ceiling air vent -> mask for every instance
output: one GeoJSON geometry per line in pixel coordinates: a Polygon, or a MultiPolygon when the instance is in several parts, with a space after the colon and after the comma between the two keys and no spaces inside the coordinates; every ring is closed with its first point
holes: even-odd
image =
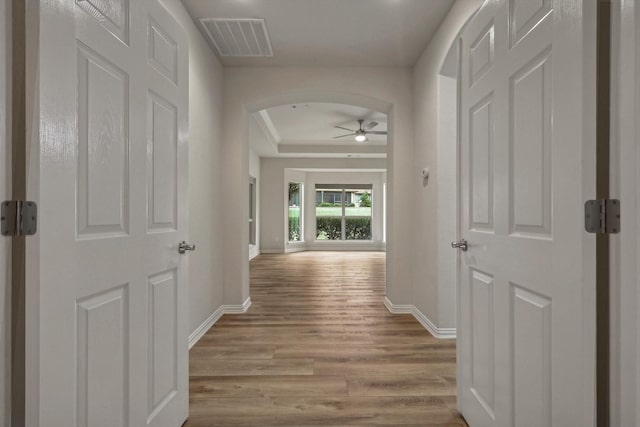
{"type": "Polygon", "coordinates": [[[264,19],[224,19],[204,18],[200,20],[213,44],[221,56],[258,57],[269,57],[273,56],[273,52],[271,44],[264,19]]]}

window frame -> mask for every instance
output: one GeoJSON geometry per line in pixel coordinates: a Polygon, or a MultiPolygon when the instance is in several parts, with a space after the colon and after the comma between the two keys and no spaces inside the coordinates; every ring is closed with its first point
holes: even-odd
{"type": "MultiPolygon", "coordinates": [[[[315,184],[314,193],[314,199],[315,203],[314,210],[314,218],[316,226],[314,237],[314,241],[319,242],[329,241],[334,242],[373,242],[374,211],[373,206],[373,183],[368,184],[315,184]],[[346,232],[346,203],[346,194],[349,189],[358,190],[368,190],[371,202],[370,225],[370,235],[369,239],[347,239],[346,232]],[[317,191],[338,190],[341,192],[341,239],[318,239],[318,231],[317,226],[318,222],[317,209],[317,191]]],[[[321,196],[321,204],[325,198],[321,196]]]]}
{"type": "Polygon", "coordinates": [[[286,240],[287,244],[292,245],[304,243],[304,182],[299,182],[292,180],[288,180],[286,185],[286,189],[287,199],[285,202],[286,208],[286,240]],[[289,189],[291,184],[298,184],[299,218],[299,240],[289,240],[290,233],[289,214],[291,207],[289,201],[289,189]]]}
{"type": "Polygon", "coordinates": [[[256,201],[256,185],[257,181],[255,177],[249,175],[249,245],[256,245],[257,240],[256,231],[256,201]]]}

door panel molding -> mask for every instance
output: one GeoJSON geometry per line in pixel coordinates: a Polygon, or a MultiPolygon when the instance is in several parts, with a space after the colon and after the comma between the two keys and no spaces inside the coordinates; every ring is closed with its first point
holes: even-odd
{"type": "Polygon", "coordinates": [[[596,26],[597,8],[595,2],[506,0],[485,3],[461,32],[460,115],[460,239],[468,240],[469,250],[458,254],[459,293],[458,298],[458,406],[471,426],[506,427],[529,424],[535,419],[546,425],[595,425],[595,238],[583,231],[583,201],[595,196],[596,125],[596,26]]]}
{"type": "Polygon", "coordinates": [[[30,200],[37,201],[41,215],[38,234],[27,239],[27,314],[26,425],[37,427],[87,425],[168,427],[182,425],[188,415],[188,255],[179,255],[178,242],[188,241],[188,41],[186,33],[158,0],[81,1],[41,2],[30,11],[29,59],[38,65],[28,76],[33,128],[28,179],[30,200]]]}

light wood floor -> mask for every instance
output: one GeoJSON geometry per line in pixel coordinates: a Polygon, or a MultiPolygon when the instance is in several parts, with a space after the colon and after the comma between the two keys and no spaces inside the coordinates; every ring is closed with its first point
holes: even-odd
{"type": "Polygon", "coordinates": [[[377,425],[410,426],[466,426],[455,410],[455,341],[434,339],[411,315],[391,315],[384,306],[385,253],[376,252],[303,252],[283,255],[260,255],[251,262],[251,297],[253,304],[246,314],[224,316],[199,342],[190,352],[190,417],[185,427],[218,426],[354,426],[377,425]]]}

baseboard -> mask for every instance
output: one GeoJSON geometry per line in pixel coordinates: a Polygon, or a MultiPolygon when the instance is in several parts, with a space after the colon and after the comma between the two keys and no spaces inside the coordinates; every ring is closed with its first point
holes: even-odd
{"type": "Polygon", "coordinates": [[[301,243],[287,244],[285,248],[285,253],[289,253],[302,252],[307,251],[307,246],[305,242],[299,242],[301,243]]]}
{"type": "Polygon", "coordinates": [[[374,252],[386,252],[386,245],[384,242],[380,243],[372,243],[367,242],[363,244],[339,242],[338,243],[334,242],[322,243],[305,243],[302,245],[288,245],[283,249],[264,248],[260,250],[259,254],[277,254],[312,251],[351,251],[374,252]]]}
{"type": "Polygon", "coordinates": [[[224,313],[224,306],[221,306],[213,312],[207,319],[190,334],[188,339],[189,345],[190,350],[210,328],[221,318],[224,313]]]}
{"type": "Polygon", "coordinates": [[[390,312],[394,314],[413,314],[413,311],[415,307],[412,305],[404,305],[394,304],[385,296],[384,300],[384,304],[389,311],[390,312]]]}
{"type": "Polygon", "coordinates": [[[406,305],[394,304],[385,296],[384,301],[385,306],[391,313],[398,314],[412,314],[417,321],[435,337],[441,339],[456,339],[456,328],[439,328],[418,309],[413,305],[406,305]]]}
{"type": "Polygon", "coordinates": [[[260,249],[254,246],[250,245],[249,250],[249,260],[251,260],[257,256],[261,253],[260,249]]]}
{"type": "Polygon", "coordinates": [[[386,245],[382,242],[372,242],[342,241],[315,241],[307,243],[306,250],[309,251],[362,251],[366,252],[375,251],[386,251],[386,245]]]}
{"type": "Polygon", "coordinates": [[[224,313],[227,314],[241,314],[246,312],[251,305],[251,301],[250,297],[246,297],[248,298],[242,303],[244,304],[236,305],[224,305],[224,313]]]}
{"type": "Polygon", "coordinates": [[[419,310],[415,307],[413,307],[413,315],[416,319],[420,323],[434,336],[441,339],[456,339],[456,328],[439,328],[419,310]]]}
{"type": "Polygon", "coordinates": [[[250,297],[248,297],[243,304],[235,305],[222,305],[217,309],[199,326],[189,335],[188,344],[190,350],[218,320],[225,314],[241,314],[246,312],[251,305],[250,297]]]}
{"type": "Polygon", "coordinates": [[[277,254],[284,253],[284,250],[280,249],[276,249],[268,248],[266,249],[261,249],[260,252],[262,254],[277,254]]]}

